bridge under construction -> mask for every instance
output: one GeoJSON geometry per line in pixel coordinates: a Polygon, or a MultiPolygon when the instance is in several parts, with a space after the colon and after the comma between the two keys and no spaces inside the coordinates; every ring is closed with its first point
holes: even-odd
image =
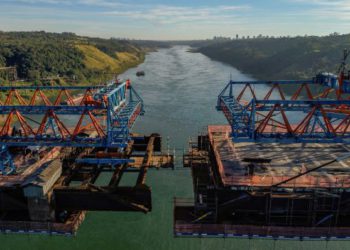
{"type": "Polygon", "coordinates": [[[312,79],[303,81],[230,81],[218,96],[217,109],[223,112],[230,125],[208,126],[207,134],[199,136],[197,142],[191,144],[189,151],[184,158],[184,165],[191,168],[194,192],[194,199],[174,198],[174,236],[207,237],[230,237],[253,238],[290,239],[350,239],[350,145],[350,100],[350,73],[345,68],[345,61],[350,53],[346,52],[338,75],[322,73],[312,79]],[[263,93],[262,85],[271,87],[263,93]]]}
{"type": "Polygon", "coordinates": [[[74,235],[84,218],[85,211],[131,211],[147,213],[152,210],[151,188],[146,184],[147,170],[152,168],[173,167],[173,157],[168,154],[163,154],[161,148],[161,138],[160,134],[142,135],[130,132],[138,116],[145,114],[143,101],[129,81],[123,82],[113,81],[101,86],[39,86],[35,85],[25,86],[18,83],[11,86],[0,86],[1,99],[0,112],[2,118],[0,133],[0,231],[7,233],[14,232],[74,235]],[[123,177],[131,173],[138,176],[133,184],[121,184],[123,177]]]}

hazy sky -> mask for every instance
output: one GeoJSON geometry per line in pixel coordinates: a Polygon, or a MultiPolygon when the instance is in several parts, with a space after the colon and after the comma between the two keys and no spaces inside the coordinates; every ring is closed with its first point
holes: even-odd
{"type": "Polygon", "coordinates": [[[121,0],[117,1],[107,0],[0,0],[0,29],[5,31],[14,30],[18,31],[41,30],[56,32],[74,32],[81,35],[108,37],[122,37],[148,39],[196,39],[209,38],[216,36],[255,35],[259,34],[270,35],[302,35],[306,34],[325,35],[333,32],[350,33],[350,0],[217,0],[206,0],[202,1],[192,0],[121,0]]]}

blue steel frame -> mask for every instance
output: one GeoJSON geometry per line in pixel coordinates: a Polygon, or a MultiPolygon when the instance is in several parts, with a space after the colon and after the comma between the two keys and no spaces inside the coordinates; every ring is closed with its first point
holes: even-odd
{"type": "Polygon", "coordinates": [[[5,146],[1,146],[0,149],[0,175],[9,175],[15,172],[15,168],[16,169],[11,155],[9,152],[7,147],[5,146]]]}
{"type": "Polygon", "coordinates": [[[350,143],[350,114],[349,110],[350,104],[350,99],[335,99],[331,100],[323,98],[300,100],[286,100],[283,94],[281,99],[270,99],[270,97],[258,100],[253,92],[253,99],[243,102],[239,99],[243,96],[237,94],[238,87],[256,85],[267,85],[278,86],[288,84],[292,84],[299,88],[302,84],[311,85],[320,85],[328,88],[337,86],[327,79],[320,81],[318,77],[312,80],[306,81],[230,81],[221,92],[218,97],[217,106],[217,110],[223,111],[232,129],[232,139],[236,142],[258,142],[301,143],[314,142],[323,143],[350,143]],[[305,117],[302,121],[295,124],[291,124],[291,120],[295,119],[295,115],[305,117]],[[276,120],[272,121],[274,115],[280,117],[276,120]],[[258,118],[263,116],[263,120],[258,118]]]}
{"type": "Polygon", "coordinates": [[[64,89],[69,90],[84,90],[88,89],[95,90],[105,90],[103,91],[109,90],[113,87],[111,83],[107,84],[109,85],[91,85],[65,86],[46,86],[36,85],[26,86],[18,84],[16,84],[5,86],[0,86],[0,91],[5,91],[17,89],[15,90],[38,90],[36,89],[45,90],[60,90],[64,89]]]}
{"type": "MultiPolygon", "coordinates": [[[[20,134],[4,134],[0,135],[0,171],[3,176],[15,172],[15,168],[7,147],[47,146],[52,147],[58,146],[63,147],[92,147],[117,148],[121,151],[127,146],[130,139],[130,130],[138,116],[144,114],[144,107],[143,100],[129,83],[124,82],[119,84],[111,83],[107,85],[97,86],[0,86],[0,91],[33,91],[37,90],[58,91],[70,90],[75,91],[94,91],[92,103],[69,104],[35,105],[1,104],[0,109],[0,115],[9,115],[17,111],[20,116],[25,115],[44,115],[50,112],[56,115],[70,115],[72,119],[77,118],[83,119],[84,115],[90,114],[94,117],[106,117],[106,127],[102,132],[103,136],[89,137],[79,134],[70,134],[66,136],[60,135],[54,131],[55,136],[47,134],[45,128],[41,134],[37,132],[30,135],[20,134]]],[[[81,163],[100,164],[109,164],[114,165],[131,161],[124,159],[92,159],[82,159],[81,163]]],[[[49,119],[45,127],[49,126],[54,127],[53,121],[49,119]]],[[[101,129],[103,124],[94,124],[101,129]]],[[[32,127],[30,131],[36,131],[32,127]]],[[[79,121],[76,127],[80,126],[79,121]]],[[[65,126],[62,121],[61,126],[65,126]]],[[[96,120],[92,122],[98,123],[96,120]]]]}
{"type": "Polygon", "coordinates": [[[68,115],[78,117],[87,112],[92,112],[96,117],[103,116],[107,116],[106,136],[101,138],[89,138],[78,136],[69,136],[65,139],[61,138],[50,137],[45,135],[19,136],[14,136],[8,135],[0,137],[0,145],[9,146],[53,146],[76,147],[125,147],[129,139],[129,131],[133,124],[134,120],[130,123],[131,119],[135,116],[142,115],[144,111],[143,101],[131,85],[128,92],[125,81],[117,86],[110,85],[101,87],[91,86],[51,86],[36,86],[0,87],[0,90],[18,89],[25,90],[34,90],[39,88],[42,90],[60,90],[64,89],[79,90],[93,89],[97,90],[93,97],[95,101],[101,103],[100,105],[85,105],[83,104],[75,106],[58,104],[50,106],[40,105],[0,105],[0,115],[7,115],[14,110],[18,111],[21,115],[43,115],[52,110],[56,115],[68,115]],[[107,96],[107,105],[104,101],[107,96]],[[129,96],[126,95],[129,91],[129,96]]]}

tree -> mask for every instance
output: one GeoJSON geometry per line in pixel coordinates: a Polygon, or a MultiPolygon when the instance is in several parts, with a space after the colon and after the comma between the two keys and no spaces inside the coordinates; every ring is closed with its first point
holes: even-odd
{"type": "Polygon", "coordinates": [[[39,32],[0,32],[0,66],[16,66],[19,77],[23,79],[31,79],[50,78],[58,75],[71,77],[75,76],[79,79],[88,79],[95,78],[98,73],[94,73],[92,67],[85,66],[86,60],[87,52],[83,51],[77,47],[77,44],[91,45],[113,58],[116,58],[116,52],[129,52],[134,54],[141,58],[144,56],[144,51],[137,45],[123,40],[80,37],[72,33],[67,32],[60,34],[41,31],[39,32]]]}
{"type": "Polygon", "coordinates": [[[6,65],[6,59],[2,56],[0,54],[0,67],[5,67],[6,65]]]}
{"type": "Polygon", "coordinates": [[[28,79],[31,80],[38,80],[42,77],[40,77],[40,72],[37,70],[28,70],[28,79]]]}

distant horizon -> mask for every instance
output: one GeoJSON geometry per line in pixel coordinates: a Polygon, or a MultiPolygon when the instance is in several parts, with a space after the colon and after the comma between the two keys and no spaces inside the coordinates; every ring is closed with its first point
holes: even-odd
{"type": "Polygon", "coordinates": [[[333,32],[346,33],[350,31],[350,0],[268,0],[264,1],[252,0],[237,0],[233,1],[223,0],[212,1],[208,0],[195,0],[191,1],[183,0],[119,0],[115,1],[109,0],[0,0],[0,30],[9,31],[19,31],[44,30],[48,32],[72,32],[84,36],[92,36],[104,38],[117,37],[126,37],[130,39],[144,40],[171,41],[206,40],[216,36],[234,37],[237,33],[241,36],[251,36],[261,34],[272,36],[303,36],[307,34],[318,36],[324,36],[333,32]]]}
{"type": "Polygon", "coordinates": [[[318,37],[339,36],[343,36],[350,35],[350,32],[344,33],[333,32],[329,34],[323,35],[310,34],[298,35],[286,35],[280,36],[276,35],[276,36],[265,34],[260,34],[251,36],[239,35],[238,39],[236,37],[236,35],[231,37],[218,35],[210,38],[211,37],[200,39],[178,39],[174,40],[164,39],[143,39],[139,38],[117,37],[106,37],[80,34],[75,32],[64,31],[60,31],[34,30],[1,30],[0,28],[0,32],[12,32],[17,33],[15,32],[31,33],[42,32],[55,34],[59,34],[70,33],[82,37],[94,38],[107,39],[113,39],[131,41],[143,41],[166,42],[183,42],[213,40],[217,37],[217,40],[224,39],[236,40],[262,39],[271,39],[286,38],[309,37],[318,37]],[[258,37],[260,35],[263,37],[258,37]]]}

